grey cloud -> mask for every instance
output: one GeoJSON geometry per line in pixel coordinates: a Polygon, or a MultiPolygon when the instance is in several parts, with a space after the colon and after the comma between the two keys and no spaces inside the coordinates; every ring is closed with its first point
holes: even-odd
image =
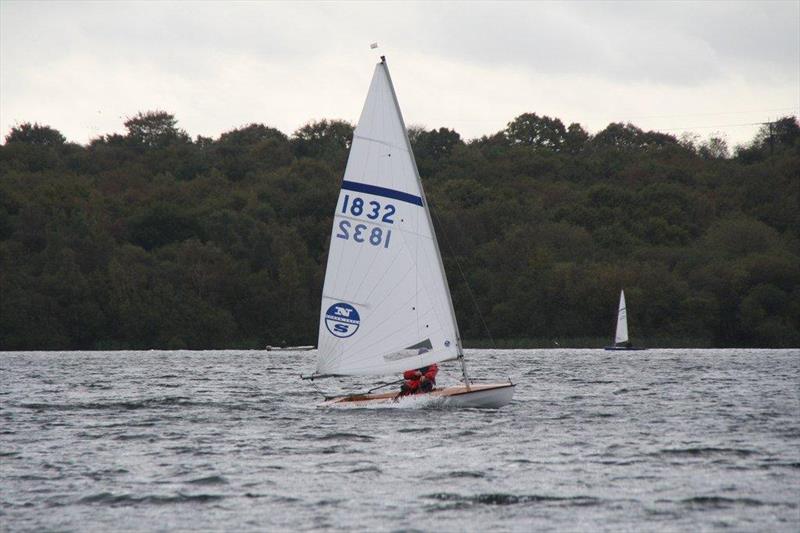
{"type": "MultiPolygon", "coordinates": [[[[107,110],[165,100],[185,102],[188,97],[205,110],[190,119],[205,132],[221,128],[229,116],[250,117],[254,111],[229,92],[267,95],[259,102],[264,112],[296,124],[320,113],[341,113],[340,108],[324,99],[331,86],[348,87],[355,77],[369,75],[361,67],[371,41],[381,42],[379,53],[425,64],[404,71],[415,77],[437,65],[453,72],[459,83],[439,80],[439,90],[458,94],[466,106],[483,111],[466,119],[461,112],[420,120],[492,122],[497,115],[517,112],[501,102],[490,102],[494,84],[506,84],[506,93],[514,98],[533,87],[550,87],[537,98],[582,122],[592,110],[615,120],[629,109],[654,108],[660,114],[761,110],[796,104],[800,75],[800,3],[796,2],[501,2],[332,2],[306,3],[246,2],[0,2],[0,109],[3,129],[13,120],[56,113],[71,120],[73,132],[79,129],[78,101],[89,108],[102,99],[107,110]],[[69,88],[55,73],[68,74],[83,84],[81,89],[69,88]],[[485,72],[488,78],[470,87],[466,73],[485,72]],[[621,102],[622,94],[635,95],[639,104],[621,102]],[[721,98],[720,87],[743,98],[721,98]],[[552,92],[556,86],[572,93],[562,98],[552,92]],[[118,93],[109,96],[107,87],[115,87],[118,93]]],[[[528,110],[524,94],[515,105],[528,110]]]]}
{"type": "Polygon", "coordinates": [[[44,64],[72,51],[88,51],[105,60],[154,61],[187,74],[208,67],[206,59],[217,54],[248,54],[269,62],[297,62],[300,69],[304,58],[366,46],[368,40],[384,40],[399,44],[400,48],[470,63],[519,67],[534,73],[587,75],[624,81],[692,85],[731,75],[780,78],[795,75],[800,61],[800,6],[797,2],[667,3],[598,2],[536,3],[504,2],[382,3],[169,3],[154,2],[73,4],[56,2],[43,4],[16,3],[4,6],[4,17],[11,17],[2,46],[14,47],[19,60],[44,64]],[[19,42],[34,44],[20,48],[19,42]]]}
{"type": "Polygon", "coordinates": [[[432,10],[432,15],[420,20],[421,37],[432,52],[445,50],[447,55],[468,61],[524,67],[542,73],[591,75],[619,80],[691,85],[726,76],[731,71],[747,75],[785,77],[797,72],[800,55],[800,46],[797,38],[800,25],[800,4],[791,2],[716,3],[592,3],[575,2],[554,4],[443,4],[432,10]]]}

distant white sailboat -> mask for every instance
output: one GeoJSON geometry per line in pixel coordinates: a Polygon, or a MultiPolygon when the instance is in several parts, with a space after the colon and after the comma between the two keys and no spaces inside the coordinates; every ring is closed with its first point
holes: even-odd
{"type": "Polygon", "coordinates": [[[642,350],[646,348],[633,347],[629,339],[628,331],[627,314],[624,290],[621,290],[617,318],[617,322],[614,343],[614,345],[605,347],[606,350],[642,350]]]}
{"type": "Polygon", "coordinates": [[[424,394],[401,396],[396,392],[359,394],[328,398],[324,405],[334,407],[411,402],[422,397],[434,399],[443,405],[494,408],[508,404],[513,397],[514,385],[510,382],[481,385],[471,383],[468,377],[452,302],[429,210],[385,58],[376,67],[362,113],[355,131],[334,218],[320,313],[317,369],[308,379],[342,376],[394,374],[449,360],[460,360],[464,385],[436,389],[424,394]]]}
{"type": "Polygon", "coordinates": [[[311,345],[286,346],[280,345],[282,346],[275,346],[267,345],[265,348],[266,351],[306,351],[313,350],[315,346],[311,345]]]}

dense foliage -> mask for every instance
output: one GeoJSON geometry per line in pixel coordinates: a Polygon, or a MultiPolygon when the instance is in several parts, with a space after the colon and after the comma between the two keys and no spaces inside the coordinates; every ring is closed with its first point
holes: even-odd
{"type": "MultiPolygon", "coordinates": [[[[412,128],[410,135],[435,220],[463,338],[479,340],[487,336],[483,320],[496,339],[562,339],[611,336],[620,287],[626,290],[633,341],[726,346],[800,346],[800,125],[792,116],[765,126],[748,147],[738,147],[732,156],[721,138],[700,142],[644,131],[630,124],[613,124],[591,136],[581,126],[530,113],[518,117],[499,133],[465,143],[455,130],[412,128]]],[[[332,216],[353,127],[342,121],[320,121],[303,127],[291,136],[257,123],[212,138],[190,138],[167,112],[147,112],[126,121],[127,134],[102,136],[86,146],[68,143],[58,130],[33,123],[15,127],[0,148],[0,349],[187,348],[262,347],[266,344],[316,343],[319,304],[332,216]]]]}

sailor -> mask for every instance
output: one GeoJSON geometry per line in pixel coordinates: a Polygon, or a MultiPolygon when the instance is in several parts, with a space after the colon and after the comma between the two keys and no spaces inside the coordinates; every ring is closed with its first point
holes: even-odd
{"type": "Polygon", "coordinates": [[[400,396],[406,395],[431,392],[435,385],[435,379],[438,372],[438,367],[435,363],[415,370],[409,370],[403,373],[404,382],[401,387],[400,396]]]}

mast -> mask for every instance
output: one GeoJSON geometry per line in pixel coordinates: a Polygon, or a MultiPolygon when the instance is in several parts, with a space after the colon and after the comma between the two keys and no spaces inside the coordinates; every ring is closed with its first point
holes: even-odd
{"type": "Polygon", "coordinates": [[[335,375],[376,375],[391,374],[448,360],[460,359],[463,353],[451,298],[432,221],[432,214],[425,206],[424,191],[397,100],[384,61],[375,64],[371,83],[353,138],[334,216],[320,312],[316,377],[335,375]]]}
{"type": "MultiPolygon", "coordinates": [[[[423,202],[423,208],[426,214],[429,226],[433,229],[433,225],[429,207],[416,162],[410,142],[407,129],[401,112],[395,90],[388,67],[385,56],[381,55],[381,64],[385,71],[399,119],[405,133],[404,137],[408,152],[412,155],[411,159],[414,172],[423,202]]],[[[470,386],[465,359],[462,346],[459,328],[455,313],[449,286],[444,268],[437,237],[435,231],[431,231],[435,246],[438,265],[441,275],[445,282],[448,304],[452,319],[455,326],[457,353],[461,366],[464,383],[469,391],[470,386]]]]}

